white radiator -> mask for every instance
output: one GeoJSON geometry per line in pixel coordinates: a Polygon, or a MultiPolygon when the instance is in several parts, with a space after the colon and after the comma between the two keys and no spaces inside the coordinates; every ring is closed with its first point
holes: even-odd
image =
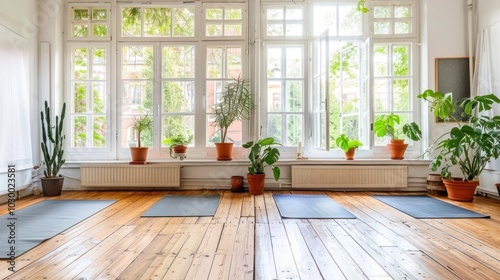
{"type": "Polygon", "coordinates": [[[292,188],[381,188],[407,188],[407,166],[360,166],[350,165],[348,166],[292,166],[292,188]]]}
{"type": "Polygon", "coordinates": [[[180,166],[164,164],[130,165],[128,164],[81,164],[81,186],[86,187],[180,187],[180,166]]]}

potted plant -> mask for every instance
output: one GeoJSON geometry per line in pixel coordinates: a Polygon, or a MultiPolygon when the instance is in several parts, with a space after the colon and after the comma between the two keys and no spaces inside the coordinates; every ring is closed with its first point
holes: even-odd
{"type": "Polygon", "coordinates": [[[251,141],[243,144],[243,147],[250,150],[248,158],[250,159],[250,163],[248,169],[247,179],[249,188],[249,193],[255,195],[261,194],[263,193],[265,178],[265,169],[267,166],[271,167],[275,181],[278,181],[280,177],[280,167],[273,165],[279,160],[280,154],[279,149],[273,146],[282,144],[277,142],[271,137],[267,138],[264,138],[257,141],[251,141]]]}
{"type": "Polygon", "coordinates": [[[151,130],[153,122],[153,119],[147,114],[139,116],[134,116],[133,120],[133,124],[132,128],[133,128],[136,134],[137,140],[137,147],[130,147],[131,155],[132,159],[131,164],[146,164],[147,157],[148,153],[148,147],[141,147],[141,133],[145,131],[151,130]]]}
{"type": "Polygon", "coordinates": [[[227,84],[225,89],[222,93],[220,100],[221,101],[214,106],[215,116],[213,125],[217,127],[220,135],[220,142],[215,143],[217,154],[217,160],[232,160],[232,151],[234,143],[230,142],[227,142],[228,138],[228,132],[230,127],[235,121],[248,120],[254,107],[253,97],[250,91],[248,80],[238,77],[231,83],[227,84]]]}
{"type": "Polygon", "coordinates": [[[180,134],[174,137],[170,137],[163,140],[163,144],[170,147],[169,148],[170,155],[173,159],[178,157],[182,160],[186,157],[188,145],[190,144],[193,138],[192,134],[186,137],[184,135],[180,134]]]}
{"type": "Polygon", "coordinates": [[[385,114],[377,117],[373,125],[373,129],[376,136],[380,138],[388,136],[391,138],[390,142],[387,146],[391,154],[390,159],[404,159],[404,154],[408,145],[408,144],[403,141],[405,136],[413,141],[417,141],[421,139],[422,135],[419,126],[414,122],[404,124],[401,128],[400,126],[399,128],[401,120],[399,115],[393,113],[389,114],[385,114]]]}
{"type": "Polygon", "coordinates": [[[479,184],[479,177],[489,161],[500,158],[500,116],[495,116],[492,111],[493,105],[500,103],[500,99],[495,94],[490,94],[463,99],[454,104],[451,93],[445,94],[427,90],[416,97],[429,101],[430,108],[434,115],[444,120],[456,121],[456,126],[443,134],[427,149],[426,153],[437,153],[430,165],[430,169],[434,171],[440,170],[449,198],[458,201],[472,201],[476,189],[479,184]],[[453,115],[458,105],[463,109],[463,123],[457,121],[453,115]],[[459,166],[462,176],[453,178],[450,168],[459,166]]]}
{"type": "Polygon", "coordinates": [[[336,144],[344,151],[346,160],[353,160],[356,149],[364,145],[363,144],[363,143],[358,140],[353,140],[349,139],[349,137],[344,134],[342,134],[337,138],[336,139],[336,144]]]}
{"type": "Polygon", "coordinates": [[[41,148],[44,159],[45,168],[44,173],[45,177],[41,178],[42,189],[44,196],[57,196],[61,194],[64,181],[64,177],[58,175],[59,172],[62,166],[65,162],[64,155],[64,147],[63,140],[65,139],[64,128],[63,129],[66,106],[65,102],[63,104],[60,116],[55,115],[55,123],[52,124],[50,109],[46,100],[44,106],[44,111],[41,111],[41,119],[42,137],[41,148]]]}

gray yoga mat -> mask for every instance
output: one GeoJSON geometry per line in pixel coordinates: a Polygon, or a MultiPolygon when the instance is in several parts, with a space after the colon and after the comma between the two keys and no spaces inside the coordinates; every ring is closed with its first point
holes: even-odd
{"type": "Polygon", "coordinates": [[[322,219],[347,219],[356,218],[355,216],[339,204],[326,195],[288,195],[274,194],[273,196],[281,216],[284,218],[311,219],[321,218],[322,219]]]}
{"type": "Polygon", "coordinates": [[[210,195],[206,196],[202,195],[188,195],[184,196],[170,195],[166,195],[145,212],[141,217],[182,217],[213,216],[217,209],[221,195],[210,195]]]}
{"type": "Polygon", "coordinates": [[[437,219],[460,218],[490,218],[488,216],[466,209],[457,206],[425,195],[378,195],[373,197],[398,210],[417,219],[437,219]]]}
{"type": "Polygon", "coordinates": [[[117,201],[115,200],[46,200],[30,206],[14,211],[14,216],[7,214],[0,216],[0,259],[8,259],[11,252],[10,246],[15,246],[15,256],[18,256],[33,248],[48,239],[62,232],[102,210],[117,201]]]}

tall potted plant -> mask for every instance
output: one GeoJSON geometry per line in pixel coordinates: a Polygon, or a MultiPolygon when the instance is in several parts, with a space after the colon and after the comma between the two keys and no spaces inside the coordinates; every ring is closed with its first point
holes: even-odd
{"type": "Polygon", "coordinates": [[[41,148],[43,155],[46,168],[44,171],[44,177],[41,178],[42,189],[44,196],[57,196],[61,194],[64,181],[64,177],[58,175],[59,172],[62,166],[65,162],[64,155],[64,141],[65,137],[64,130],[64,121],[66,108],[66,104],[64,102],[63,104],[60,117],[56,115],[54,125],[52,122],[49,106],[47,100],[44,103],[44,109],[41,113],[41,121],[42,137],[41,148]]]}
{"type": "Polygon", "coordinates": [[[226,85],[225,89],[222,93],[220,100],[214,107],[215,115],[214,126],[216,126],[220,135],[220,142],[216,143],[217,160],[231,160],[232,156],[233,142],[228,142],[228,132],[230,127],[235,121],[248,120],[255,105],[254,104],[253,97],[249,88],[249,81],[240,77],[238,77],[232,82],[226,85]]]}
{"type": "Polygon", "coordinates": [[[402,127],[398,127],[401,121],[399,115],[392,113],[390,114],[385,114],[378,117],[375,121],[373,125],[373,129],[376,136],[382,138],[387,136],[391,137],[390,142],[387,146],[389,150],[391,155],[390,159],[404,159],[404,155],[407,148],[408,144],[403,141],[405,136],[413,141],[417,141],[421,139],[422,135],[419,126],[414,122],[404,124],[402,127]]]}
{"type": "Polygon", "coordinates": [[[451,93],[445,94],[427,90],[416,97],[429,101],[430,109],[436,117],[446,120],[451,120],[457,122],[455,126],[440,136],[425,152],[430,154],[437,153],[430,165],[430,169],[434,171],[440,170],[449,198],[458,201],[472,201],[476,189],[479,184],[479,176],[491,160],[500,158],[500,116],[493,115],[492,109],[494,104],[500,104],[500,100],[495,94],[490,94],[463,99],[454,104],[451,93]],[[457,105],[463,109],[462,119],[466,122],[458,122],[453,116],[457,105]],[[463,177],[453,177],[450,168],[459,166],[463,177]]]}
{"type": "Polygon", "coordinates": [[[278,181],[280,177],[280,167],[273,165],[279,160],[280,154],[279,149],[273,146],[278,145],[282,146],[271,137],[267,138],[264,138],[257,141],[251,141],[243,144],[243,147],[250,150],[248,158],[250,159],[250,163],[248,169],[247,179],[249,188],[249,193],[255,195],[262,194],[264,189],[265,177],[265,169],[267,166],[271,167],[275,181],[278,181]]]}
{"type": "Polygon", "coordinates": [[[137,140],[137,147],[130,147],[131,155],[132,159],[131,164],[147,164],[148,147],[141,147],[141,133],[152,129],[153,119],[147,114],[139,116],[134,116],[133,123],[132,127],[136,134],[137,140]]]}

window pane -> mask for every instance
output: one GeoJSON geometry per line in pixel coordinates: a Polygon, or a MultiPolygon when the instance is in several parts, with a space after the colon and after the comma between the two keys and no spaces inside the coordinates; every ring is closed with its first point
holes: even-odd
{"type": "Polygon", "coordinates": [[[282,48],[276,48],[270,47],[268,48],[267,57],[267,71],[268,75],[267,76],[271,78],[281,78],[283,74],[282,67],[282,48]]]}
{"type": "Polygon", "coordinates": [[[141,8],[137,7],[130,7],[126,8],[122,8],[122,36],[127,37],[140,37],[141,35],[141,8]]]}
{"type": "Polygon", "coordinates": [[[132,81],[124,81],[122,85],[122,113],[134,113],[138,112],[141,113],[152,112],[152,99],[153,83],[149,81],[132,81]]]}
{"type": "Polygon", "coordinates": [[[225,19],[228,20],[241,20],[242,18],[242,9],[236,8],[227,8],[225,11],[225,19]]]}
{"type": "Polygon", "coordinates": [[[160,37],[171,36],[171,30],[170,28],[172,23],[171,14],[171,8],[144,8],[144,30],[145,36],[160,37]]]}
{"type": "Polygon", "coordinates": [[[207,93],[207,103],[206,101],[207,107],[207,113],[214,113],[213,107],[218,102],[223,89],[224,85],[222,81],[207,81],[206,85],[207,93]]]}
{"type": "Polygon", "coordinates": [[[286,50],[286,70],[287,72],[286,77],[289,78],[301,78],[303,75],[303,69],[302,71],[303,65],[303,49],[300,47],[287,47],[286,50]]]}
{"type": "Polygon", "coordinates": [[[393,75],[398,76],[404,76],[409,75],[409,46],[394,46],[393,49],[393,75]]]}
{"type": "Polygon", "coordinates": [[[339,23],[340,21],[339,35],[347,36],[351,36],[362,35],[362,17],[361,13],[357,11],[355,6],[350,5],[348,6],[339,6],[339,23]]]}
{"type": "Polygon", "coordinates": [[[282,143],[282,128],[283,130],[282,123],[282,115],[278,114],[269,114],[268,117],[268,130],[267,135],[268,137],[272,137],[276,140],[282,143]]]}
{"type": "MultiPolygon", "coordinates": [[[[287,136],[286,141],[284,144],[287,146],[296,146],[300,140],[301,142],[302,140],[302,134],[303,128],[302,130],[303,122],[303,116],[301,115],[287,115],[287,136]]],[[[281,138],[276,138],[279,139],[281,138]]]]}
{"type": "Polygon", "coordinates": [[[388,104],[389,100],[388,95],[390,91],[389,92],[389,87],[388,80],[386,79],[375,79],[374,82],[374,107],[376,112],[384,111],[388,111],[389,110],[389,106],[388,104]]]}
{"type": "Polygon", "coordinates": [[[194,28],[195,21],[194,8],[173,8],[174,13],[173,17],[173,32],[175,37],[194,37],[194,32],[195,26],[194,28]]]}
{"type": "Polygon", "coordinates": [[[206,27],[206,35],[209,36],[223,36],[223,27],[222,23],[218,24],[207,24],[206,27]]]}
{"type": "Polygon", "coordinates": [[[396,6],[394,9],[394,17],[397,18],[408,18],[412,16],[411,13],[411,6],[407,5],[409,6],[396,6]]]}
{"type": "Polygon", "coordinates": [[[406,34],[411,33],[411,23],[409,22],[395,22],[395,27],[394,33],[397,34],[406,34]]]}
{"type": "Polygon", "coordinates": [[[242,34],[242,24],[240,23],[236,24],[226,24],[225,26],[224,35],[227,36],[241,36],[242,34]]]}
{"type": "Polygon", "coordinates": [[[88,35],[88,25],[86,24],[73,24],[73,34],[71,34],[75,37],[87,37],[88,35]]]}
{"type": "Polygon", "coordinates": [[[406,111],[410,110],[410,103],[409,80],[407,79],[395,79],[393,82],[393,102],[394,110],[399,111],[406,111]]]}
{"type": "Polygon", "coordinates": [[[93,8],[92,11],[92,20],[96,21],[101,20],[107,20],[107,9],[97,8],[93,8]]]}
{"type": "Polygon", "coordinates": [[[104,82],[95,82],[93,83],[92,84],[92,93],[93,91],[92,98],[92,105],[93,113],[98,113],[102,114],[105,113],[106,107],[106,83],[104,82]]]}
{"type": "Polygon", "coordinates": [[[388,22],[374,22],[374,34],[380,34],[378,35],[385,34],[390,34],[391,32],[390,27],[390,23],[388,22]]]}
{"type": "Polygon", "coordinates": [[[104,37],[108,36],[107,24],[93,24],[93,30],[92,30],[94,38],[95,37],[104,37]]]}
{"type": "Polygon", "coordinates": [[[93,63],[92,68],[92,78],[96,80],[105,80],[107,77],[106,71],[107,67],[106,62],[106,50],[104,49],[93,49],[92,52],[92,59],[93,63]]]}
{"type": "Polygon", "coordinates": [[[122,53],[122,79],[153,79],[153,47],[137,46],[124,46],[122,53]]]}
{"type": "Polygon", "coordinates": [[[302,81],[287,81],[286,86],[286,97],[287,101],[286,106],[286,111],[289,112],[302,112],[303,110],[303,90],[302,81]]]}
{"type": "Polygon", "coordinates": [[[223,62],[223,49],[221,48],[207,48],[207,78],[222,78],[223,74],[222,68],[223,62]]]}
{"type": "Polygon", "coordinates": [[[206,19],[209,20],[222,20],[223,18],[223,9],[221,8],[213,8],[209,9],[206,9],[206,19]]]}
{"type": "Polygon", "coordinates": [[[303,9],[301,8],[293,8],[287,7],[286,10],[286,19],[289,20],[302,20],[303,18],[303,9]]]}
{"type": "Polygon", "coordinates": [[[374,49],[374,75],[377,76],[387,76],[388,74],[388,47],[386,46],[375,46],[374,49]]]}
{"type": "Polygon", "coordinates": [[[87,83],[85,82],[74,82],[72,87],[73,89],[73,112],[78,113],[83,113],[87,112],[87,83]]]}
{"type": "Polygon", "coordinates": [[[287,24],[286,27],[286,35],[289,36],[302,36],[303,34],[303,25],[301,24],[287,24]]]}
{"type": "Polygon", "coordinates": [[[282,111],[281,105],[282,103],[281,97],[282,89],[282,83],[278,81],[268,81],[267,91],[268,95],[268,112],[278,112],[282,111]]]}
{"type": "Polygon", "coordinates": [[[89,19],[89,9],[87,8],[75,8],[73,9],[72,18],[73,20],[84,21],[88,21],[89,19]]]}
{"type": "Polygon", "coordinates": [[[356,82],[355,82],[344,85],[342,89],[342,112],[343,114],[348,113],[355,113],[359,112],[359,84],[356,82]]]}
{"type": "Polygon", "coordinates": [[[165,78],[193,78],[195,74],[195,65],[194,61],[195,57],[195,46],[169,46],[163,48],[163,72],[162,76],[165,78]]]}
{"type": "Polygon", "coordinates": [[[379,18],[377,19],[384,18],[391,18],[392,7],[388,6],[374,6],[373,8],[373,12],[374,18],[379,18]]]}
{"type": "Polygon", "coordinates": [[[337,35],[337,20],[338,22],[337,13],[337,7],[333,6],[315,5],[314,8],[314,36],[318,36],[328,29],[330,30],[329,36],[333,36],[337,35]]]}
{"type": "Polygon", "coordinates": [[[163,85],[163,105],[163,111],[166,112],[171,113],[190,112],[194,112],[194,91],[194,82],[164,82],[163,85]]]}
{"type": "Polygon", "coordinates": [[[227,55],[226,62],[226,70],[227,68],[226,78],[236,78],[240,76],[241,76],[242,66],[242,52],[241,48],[237,47],[239,48],[227,48],[226,51],[227,55]]]}
{"type": "Polygon", "coordinates": [[[267,27],[267,35],[270,36],[283,36],[284,34],[284,27],[282,23],[277,23],[279,24],[268,24],[267,27]]]}
{"type": "Polygon", "coordinates": [[[93,119],[93,127],[92,142],[92,146],[95,147],[105,147],[106,145],[106,139],[107,127],[106,122],[107,124],[106,117],[104,116],[94,116],[93,119]]]}
{"type": "Polygon", "coordinates": [[[87,65],[88,61],[88,57],[87,48],[73,48],[72,57],[73,61],[72,66],[73,64],[73,79],[78,80],[83,80],[87,79],[87,72],[88,68],[87,65]]]}
{"type": "Polygon", "coordinates": [[[359,139],[359,116],[357,115],[350,115],[352,116],[347,116],[342,118],[342,133],[346,134],[350,139],[359,139]]]}
{"type": "Polygon", "coordinates": [[[72,125],[73,129],[72,136],[73,141],[72,142],[72,147],[78,148],[81,147],[86,147],[87,133],[87,118],[83,116],[73,116],[72,119],[72,125]]]}
{"type": "Polygon", "coordinates": [[[284,10],[281,8],[270,8],[272,9],[267,9],[267,19],[270,20],[280,20],[284,19],[284,10]]]}

